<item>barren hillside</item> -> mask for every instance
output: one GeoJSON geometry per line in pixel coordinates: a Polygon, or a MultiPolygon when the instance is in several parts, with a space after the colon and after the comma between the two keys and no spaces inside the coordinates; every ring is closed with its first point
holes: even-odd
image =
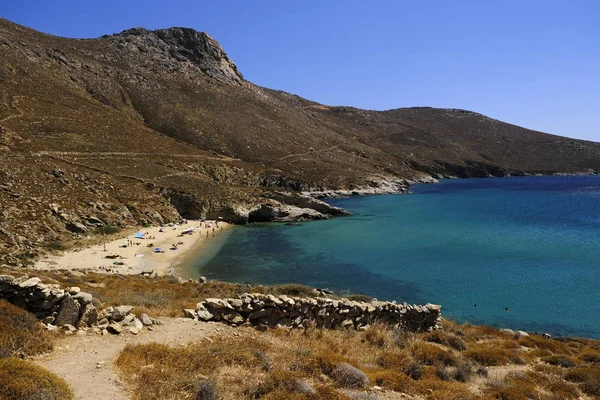
{"type": "Polygon", "coordinates": [[[324,218],[342,212],[300,195],[301,191],[352,190],[404,190],[409,183],[447,176],[502,176],[512,174],[590,172],[600,170],[600,145],[528,130],[467,111],[448,109],[417,108],[377,111],[321,105],[287,93],[259,87],[246,80],[217,42],[207,34],[181,28],[153,31],[137,28],[95,39],[80,40],[52,37],[0,19],[0,262],[25,263],[45,248],[56,248],[101,229],[102,225],[121,226],[171,221],[180,217],[222,217],[234,222],[288,218],[324,218]]]}

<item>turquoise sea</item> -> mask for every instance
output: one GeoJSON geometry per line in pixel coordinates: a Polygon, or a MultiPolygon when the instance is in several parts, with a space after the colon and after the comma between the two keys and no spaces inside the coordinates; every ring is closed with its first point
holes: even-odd
{"type": "Polygon", "coordinates": [[[258,224],[235,228],[196,259],[193,266],[194,274],[227,281],[272,284],[295,282],[317,287],[368,294],[379,299],[422,304],[429,302],[442,305],[443,315],[459,320],[554,334],[600,338],[600,176],[551,176],[484,179],[446,180],[438,184],[413,186],[412,194],[358,197],[329,201],[352,212],[353,216],[286,226],[282,224],[258,224]]]}

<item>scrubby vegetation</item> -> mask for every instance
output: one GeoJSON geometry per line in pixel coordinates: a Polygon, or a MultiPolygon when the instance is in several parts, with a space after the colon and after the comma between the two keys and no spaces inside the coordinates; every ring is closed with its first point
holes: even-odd
{"type": "MultiPolygon", "coordinates": [[[[157,278],[138,276],[126,276],[118,274],[104,274],[92,272],[74,272],[65,270],[53,271],[35,271],[30,275],[39,277],[46,283],[58,283],[64,287],[77,286],[82,290],[93,295],[96,306],[101,307],[124,305],[135,306],[137,314],[146,313],[154,317],[176,317],[181,316],[182,310],[188,308],[195,308],[199,300],[209,297],[236,297],[244,292],[296,296],[317,296],[318,292],[308,286],[297,284],[288,284],[276,286],[270,286],[239,284],[216,281],[209,281],[203,284],[196,281],[189,281],[182,283],[176,277],[168,276],[157,278]]],[[[28,270],[11,268],[0,268],[0,274],[4,273],[19,276],[26,274],[28,270]]],[[[336,297],[334,294],[327,297],[336,297]]]]}
{"type": "Polygon", "coordinates": [[[20,358],[39,354],[51,350],[55,336],[45,330],[38,320],[31,314],[0,299],[0,399],[5,400],[67,400],[72,398],[72,394],[66,383],[60,378],[46,370],[20,358]]]}
{"type": "Polygon", "coordinates": [[[382,325],[375,325],[362,332],[310,328],[303,330],[280,329],[259,333],[249,328],[236,329],[236,335],[225,334],[187,347],[172,347],[154,344],[127,346],[116,362],[122,376],[134,389],[135,398],[159,399],[169,395],[179,398],[212,398],[198,395],[207,392],[221,399],[257,398],[272,399],[377,399],[380,393],[387,392],[387,399],[394,391],[416,399],[572,399],[599,396],[600,366],[583,358],[593,359],[600,346],[597,341],[576,339],[550,340],[535,336],[518,338],[490,327],[465,325],[444,321],[445,331],[426,333],[411,333],[398,331],[382,325]],[[572,366],[563,360],[578,359],[577,366],[572,366]],[[552,352],[550,356],[539,357],[540,350],[552,352]]]}
{"type": "Polygon", "coordinates": [[[22,357],[36,355],[51,350],[54,337],[51,333],[47,332],[36,318],[31,314],[0,299],[0,359],[11,357],[22,357]]]}
{"type": "MultiPolygon", "coordinates": [[[[117,365],[122,377],[131,387],[134,398],[230,399],[249,398],[274,399],[362,399],[395,398],[393,393],[402,393],[413,399],[590,399],[600,397],[600,341],[573,338],[547,339],[540,335],[516,336],[491,327],[460,324],[444,320],[443,330],[419,333],[402,332],[383,325],[374,325],[363,331],[323,330],[312,327],[302,330],[281,329],[260,333],[248,327],[224,332],[202,342],[181,347],[153,344],[129,346],[118,356],[117,365]]],[[[192,308],[201,299],[207,297],[234,297],[244,292],[254,292],[295,295],[315,295],[313,289],[300,285],[285,285],[278,287],[252,286],[214,282],[182,282],[172,277],[155,278],[71,272],[36,272],[45,282],[55,282],[65,286],[77,286],[90,293],[104,306],[128,304],[153,316],[181,316],[182,308],[192,308]]],[[[50,350],[52,339],[32,315],[0,301],[0,351],[3,357],[22,357],[50,350]]]]}
{"type": "Polygon", "coordinates": [[[28,361],[21,360],[16,358],[4,358],[0,360],[0,398],[4,400],[68,400],[73,398],[71,391],[64,380],[44,369],[28,361]]]}

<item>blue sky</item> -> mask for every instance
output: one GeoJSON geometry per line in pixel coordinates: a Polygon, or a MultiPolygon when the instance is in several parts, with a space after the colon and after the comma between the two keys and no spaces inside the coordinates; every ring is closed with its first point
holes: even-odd
{"type": "Polygon", "coordinates": [[[600,0],[453,0],[304,0],[300,1],[268,0],[209,1],[183,0],[175,2],[148,0],[67,1],[63,0],[4,0],[0,6],[0,16],[44,32],[67,37],[94,37],[138,26],[154,29],[175,26],[185,26],[208,32],[219,41],[247,79],[259,85],[287,91],[328,105],[348,105],[371,109],[385,109],[413,106],[453,107],[473,110],[507,122],[555,134],[600,141],[600,0]]]}

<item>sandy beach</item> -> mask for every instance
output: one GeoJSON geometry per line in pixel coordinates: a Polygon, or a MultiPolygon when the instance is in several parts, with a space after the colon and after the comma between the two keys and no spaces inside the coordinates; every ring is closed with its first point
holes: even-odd
{"type": "Polygon", "coordinates": [[[61,269],[74,270],[92,270],[98,272],[130,274],[139,274],[143,272],[154,272],[160,275],[166,275],[174,272],[174,267],[191,252],[199,250],[206,243],[232,226],[222,221],[199,221],[189,220],[185,223],[173,226],[154,227],[142,228],[118,239],[82,249],[44,257],[35,263],[35,268],[45,270],[61,269]],[[144,234],[143,238],[135,238],[137,232],[144,234]],[[192,232],[184,235],[184,230],[192,232]],[[156,252],[157,247],[163,252],[156,252]]]}

